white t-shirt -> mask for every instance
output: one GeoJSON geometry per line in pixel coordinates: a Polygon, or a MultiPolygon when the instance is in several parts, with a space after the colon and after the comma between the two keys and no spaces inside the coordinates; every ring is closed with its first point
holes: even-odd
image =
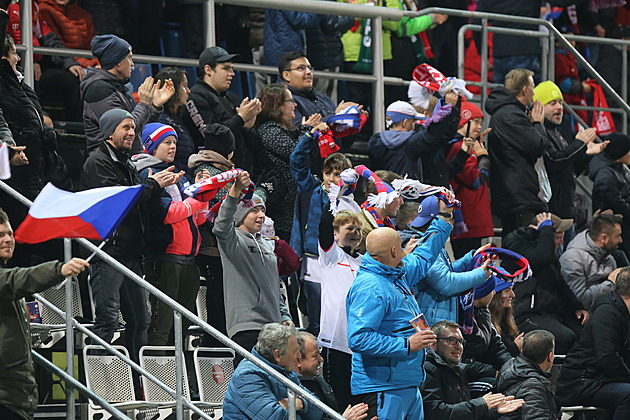
{"type": "Polygon", "coordinates": [[[321,274],[321,302],[320,331],[318,339],[319,345],[341,351],[352,355],[352,353],[348,346],[348,340],[347,333],[348,325],[346,311],[346,300],[347,294],[355,278],[362,259],[361,254],[353,258],[345,252],[336,243],[326,252],[319,246],[319,262],[322,269],[321,274]]]}

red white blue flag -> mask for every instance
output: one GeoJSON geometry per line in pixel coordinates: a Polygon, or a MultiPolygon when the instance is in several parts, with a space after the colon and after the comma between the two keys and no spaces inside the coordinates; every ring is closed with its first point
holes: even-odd
{"type": "Polygon", "coordinates": [[[36,198],[25,219],[15,232],[15,239],[22,243],[37,243],[56,238],[82,238],[98,240],[106,240],[110,236],[127,214],[138,198],[144,186],[143,184],[127,187],[122,186],[97,188],[75,193],[60,190],[49,182],[36,198]]]}

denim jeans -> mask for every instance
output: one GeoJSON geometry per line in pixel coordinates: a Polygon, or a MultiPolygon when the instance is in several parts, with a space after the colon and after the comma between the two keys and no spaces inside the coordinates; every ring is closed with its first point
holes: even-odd
{"type": "MultiPolygon", "coordinates": [[[[91,285],[96,315],[93,332],[107,342],[111,343],[115,330],[119,327],[118,316],[120,310],[126,324],[125,331],[125,346],[128,350],[133,361],[137,361],[139,357],[139,348],[147,344],[147,334],[150,321],[147,303],[147,297],[145,289],[105,262],[100,260],[92,263],[91,268],[91,285]]],[[[121,258],[120,262],[135,273],[142,277],[141,261],[136,258],[121,258]]]]}
{"type": "Polygon", "coordinates": [[[622,420],[630,419],[630,383],[620,382],[613,382],[609,383],[605,383],[586,403],[590,404],[597,407],[608,409],[614,412],[613,420],[622,420]]]}
{"type": "Polygon", "coordinates": [[[539,55],[519,55],[521,56],[497,57],[493,57],[493,82],[495,83],[504,84],[505,75],[515,68],[525,68],[534,72],[534,76],[533,76],[535,84],[541,83],[541,61],[539,55]]]}

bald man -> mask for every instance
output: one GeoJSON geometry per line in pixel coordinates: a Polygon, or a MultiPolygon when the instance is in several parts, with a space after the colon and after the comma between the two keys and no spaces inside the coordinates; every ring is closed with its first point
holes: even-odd
{"type": "Polygon", "coordinates": [[[411,247],[415,246],[407,256],[403,251],[400,236],[392,228],[378,228],[369,233],[366,240],[366,252],[347,298],[348,335],[349,347],[353,351],[351,387],[355,402],[365,402],[369,405],[368,418],[376,416],[380,419],[423,419],[423,407],[419,387],[424,381],[424,369],[425,349],[436,342],[436,336],[429,330],[416,331],[409,322],[422,312],[411,292],[412,286],[423,278],[438,256],[452,230],[452,210],[440,201],[440,211],[427,230],[422,243],[417,243],[417,239],[411,239],[411,247]]]}

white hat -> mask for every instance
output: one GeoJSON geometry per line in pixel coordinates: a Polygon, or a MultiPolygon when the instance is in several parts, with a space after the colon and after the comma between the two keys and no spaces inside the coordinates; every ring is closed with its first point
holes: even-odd
{"type": "Polygon", "coordinates": [[[396,123],[408,119],[412,119],[421,120],[426,119],[426,116],[416,111],[414,107],[410,103],[402,101],[396,101],[389,105],[386,111],[386,116],[394,123],[396,123]]]}

